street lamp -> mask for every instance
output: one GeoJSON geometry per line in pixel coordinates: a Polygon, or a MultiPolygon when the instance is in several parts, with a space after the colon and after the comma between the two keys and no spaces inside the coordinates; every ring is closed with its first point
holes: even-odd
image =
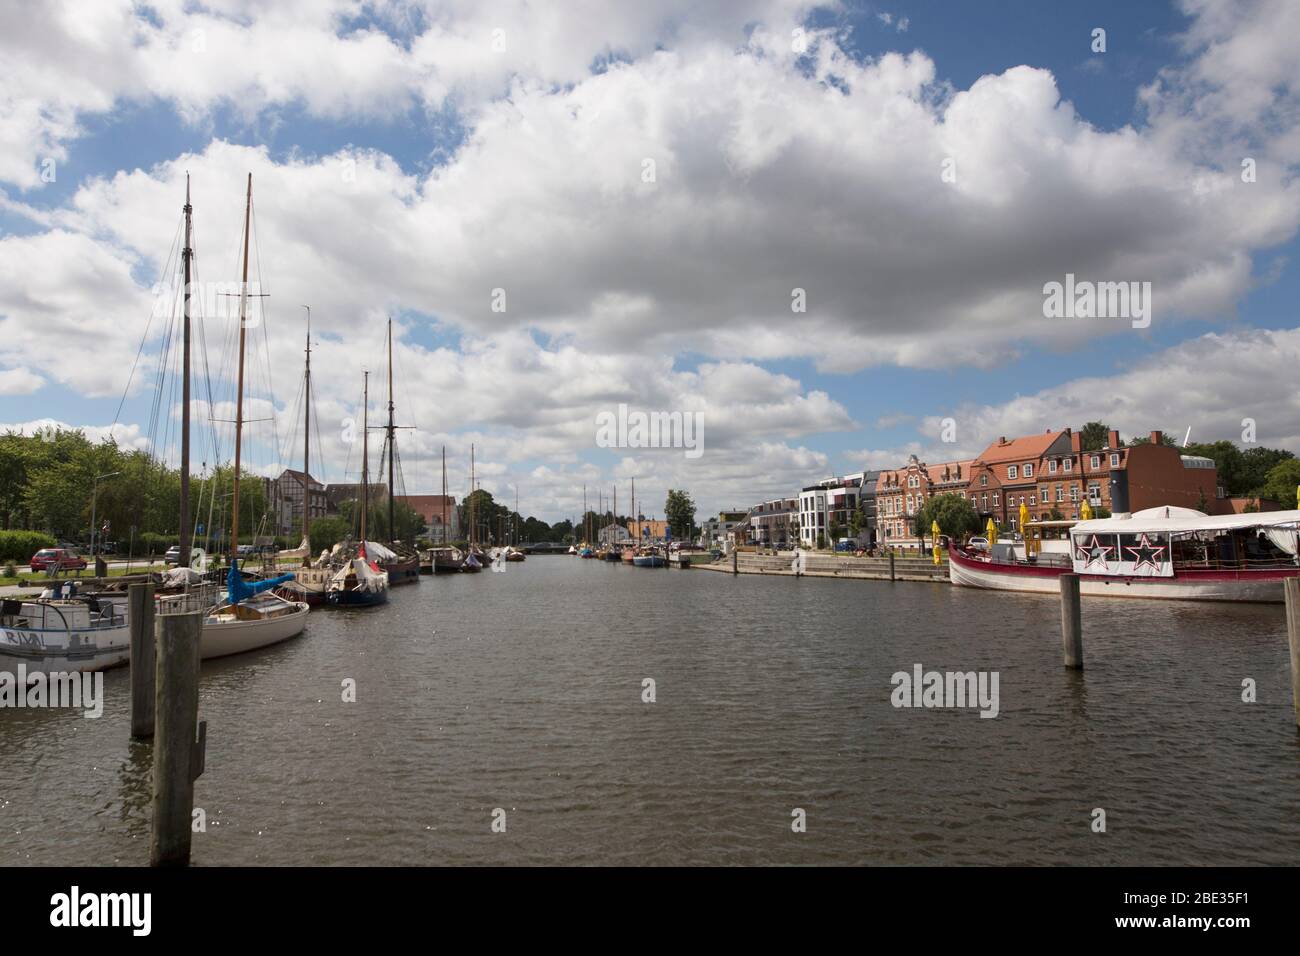
{"type": "Polygon", "coordinates": [[[98,554],[96,547],[98,528],[96,517],[97,499],[97,486],[99,481],[106,478],[120,475],[121,471],[96,476],[93,481],[92,486],[92,532],[91,547],[92,557],[98,554]]]}

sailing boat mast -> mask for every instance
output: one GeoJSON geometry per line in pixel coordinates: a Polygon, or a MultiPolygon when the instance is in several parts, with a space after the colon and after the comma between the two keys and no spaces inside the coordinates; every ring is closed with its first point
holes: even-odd
{"type": "Polygon", "coordinates": [[[388,450],[388,537],[390,546],[394,544],[396,536],[395,521],[395,459],[396,455],[394,413],[392,366],[392,324],[391,317],[388,321],[387,336],[388,383],[388,423],[386,427],[388,450]]]}
{"type": "Polygon", "coordinates": [[[442,447],[442,542],[445,547],[447,540],[447,521],[448,517],[447,506],[447,488],[446,469],[445,444],[442,447]]]}
{"type": "MultiPolygon", "coordinates": [[[[302,533],[304,542],[308,540],[310,491],[308,474],[309,470],[311,390],[310,358],[311,354],[310,339],[310,306],[304,304],[303,308],[307,311],[306,354],[304,389],[304,453],[302,478],[303,494],[302,533]]],[[[308,546],[308,554],[306,558],[310,561],[310,546],[308,546]]]]}
{"type": "Polygon", "coordinates": [[[190,305],[191,299],[191,264],[193,253],[191,245],[191,213],[189,173],[186,175],[186,198],[183,210],[185,239],[182,253],[184,286],[183,297],[182,398],[181,451],[180,472],[180,502],[178,548],[178,560],[189,566],[191,559],[192,540],[190,526],[190,401],[191,327],[190,305]]]}
{"type": "Polygon", "coordinates": [[[470,550],[472,550],[477,541],[477,525],[475,511],[475,466],[474,462],[475,448],[473,442],[471,445],[471,487],[468,512],[470,521],[470,536],[469,540],[470,550]]]}
{"type": "Polygon", "coordinates": [[[251,198],[252,178],[251,171],[248,176],[244,233],[242,276],[240,292],[238,369],[235,432],[234,485],[232,499],[231,566],[235,566],[238,554],[239,507],[240,477],[241,472],[242,420],[245,362],[246,327],[248,291],[249,243],[251,215],[251,198]]]}
{"type": "Polygon", "coordinates": [[[364,557],[367,537],[368,493],[368,371],[364,371],[363,376],[363,444],[362,467],[362,506],[360,520],[360,529],[361,553],[364,557]]]}

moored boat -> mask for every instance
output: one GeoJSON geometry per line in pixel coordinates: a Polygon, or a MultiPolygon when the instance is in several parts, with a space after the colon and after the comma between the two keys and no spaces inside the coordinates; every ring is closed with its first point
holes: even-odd
{"type": "Polygon", "coordinates": [[[60,587],[60,593],[69,596],[46,599],[5,599],[0,602],[0,670],[13,671],[22,663],[28,673],[77,672],[98,671],[127,663],[129,656],[129,631],[124,610],[111,601],[100,601],[92,596],[79,597],[70,583],[60,587]]]}
{"type": "Polygon", "coordinates": [[[991,589],[1059,594],[1061,574],[1078,573],[1082,595],[1162,599],[1280,603],[1283,599],[1283,581],[1300,575],[1297,541],[1300,510],[1210,516],[1196,510],[1168,506],[1102,519],[1079,521],[1069,528],[1069,554],[1016,554],[1003,544],[986,553],[953,546],[949,548],[949,573],[952,584],[991,589]]]}

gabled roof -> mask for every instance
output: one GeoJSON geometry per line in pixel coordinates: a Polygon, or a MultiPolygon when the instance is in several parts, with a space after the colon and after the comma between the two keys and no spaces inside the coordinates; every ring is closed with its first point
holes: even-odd
{"type": "Polygon", "coordinates": [[[997,463],[1039,459],[1058,438],[1064,434],[1064,430],[1020,437],[1007,441],[1001,439],[989,445],[975,460],[986,463],[997,463]]]}

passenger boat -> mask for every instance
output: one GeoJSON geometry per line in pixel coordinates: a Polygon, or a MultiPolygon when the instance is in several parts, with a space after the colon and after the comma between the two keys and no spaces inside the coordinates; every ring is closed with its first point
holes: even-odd
{"type": "Polygon", "coordinates": [[[521,562],[526,560],[526,556],[524,552],[515,548],[511,547],[506,550],[505,560],[508,562],[521,562]]]}
{"type": "Polygon", "coordinates": [[[1297,532],[1300,527],[1300,510],[1210,516],[1192,509],[1167,506],[1101,519],[1078,521],[1068,528],[1068,552],[1045,553],[1030,541],[1021,554],[1002,544],[987,553],[949,546],[950,579],[953,584],[981,588],[1046,593],[1059,593],[1061,573],[1079,574],[1081,595],[1096,596],[1274,603],[1283,602],[1283,581],[1300,575],[1297,532]]]}
{"type": "Polygon", "coordinates": [[[99,671],[127,663],[129,656],[129,630],[124,609],[112,601],[101,601],[90,595],[78,596],[73,581],[57,587],[58,597],[46,599],[5,599],[0,602],[0,670],[12,672],[22,663],[28,673],[81,672],[99,671]]]}

